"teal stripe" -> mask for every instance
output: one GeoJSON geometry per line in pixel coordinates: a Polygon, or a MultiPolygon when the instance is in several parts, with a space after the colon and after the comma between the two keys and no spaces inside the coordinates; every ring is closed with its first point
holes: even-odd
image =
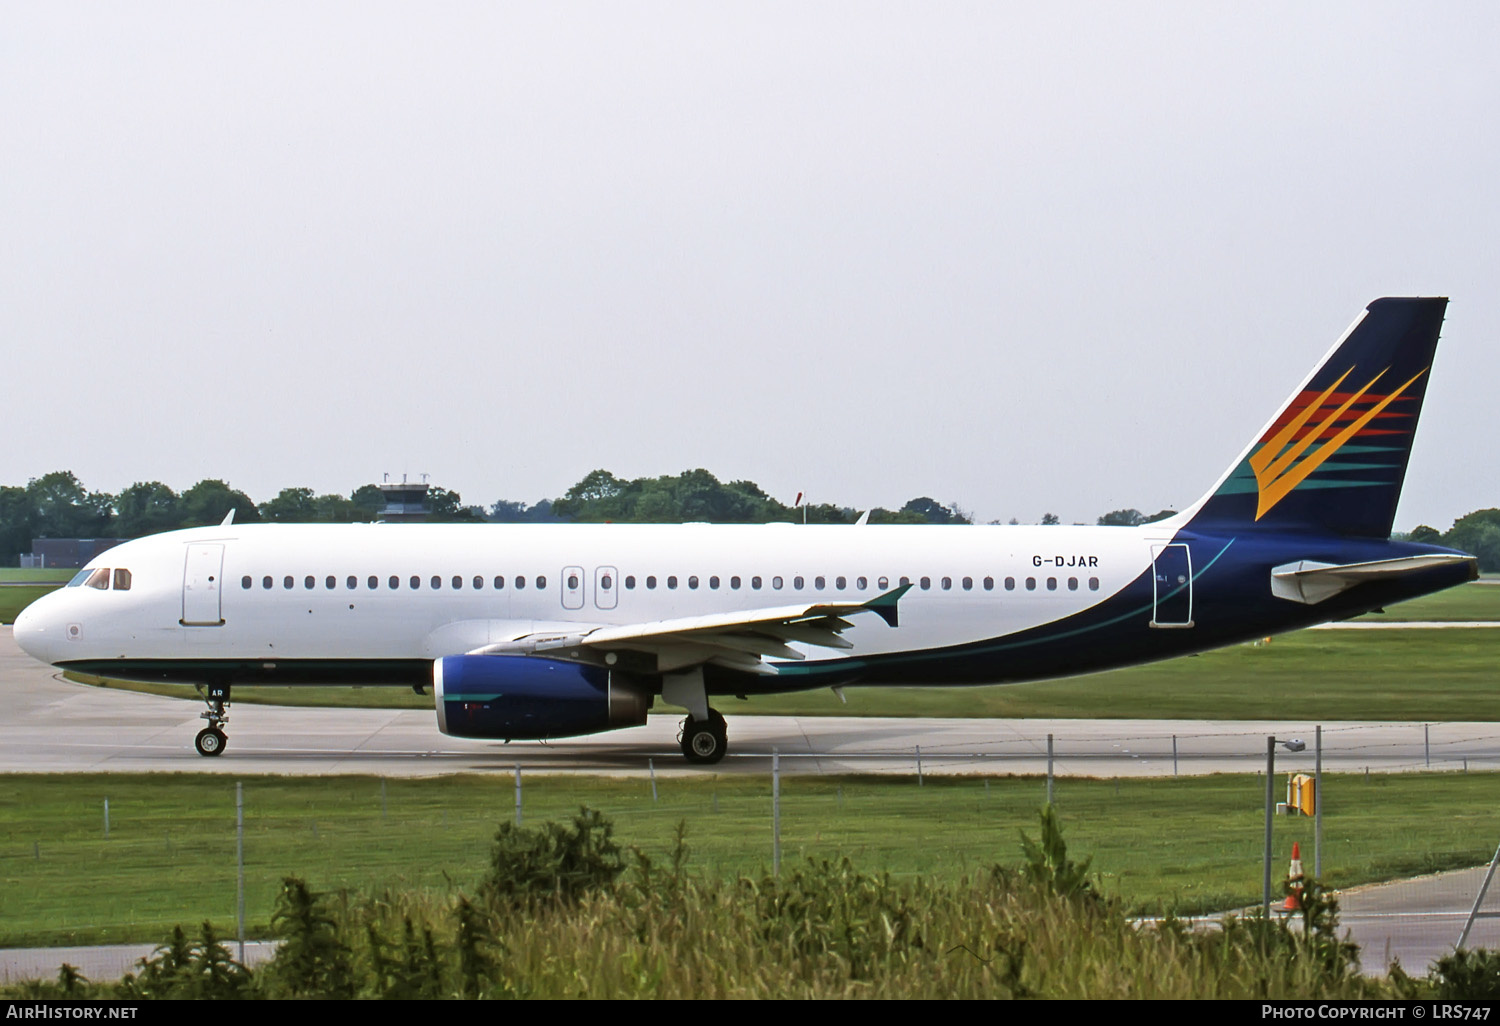
{"type": "MultiPolygon", "coordinates": [[[[1109,627],[1154,611],[1157,601],[1148,604],[1121,614],[1109,620],[1057,634],[1020,641],[987,645],[964,650],[965,655],[991,654],[1071,638],[1109,627]]],[[[886,657],[881,658],[882,665],[939,660],[949,656],[936,652],[886,657]]],[[[777,663],[778,676],[796,676],[824,672],[811,666],[777,663]]],[[[1235,541],[1232,537],[1219,552],[1192,577],[1193,583],[1202,577],[1222,556],[1235,541]]],[[[839,669],[862,668],[870,665],[866,659],[839,664],[839,669]]],[[[1181,585],[1164,596],[1169,599],[1181,592],[1188,585],[1181,585]]]]}

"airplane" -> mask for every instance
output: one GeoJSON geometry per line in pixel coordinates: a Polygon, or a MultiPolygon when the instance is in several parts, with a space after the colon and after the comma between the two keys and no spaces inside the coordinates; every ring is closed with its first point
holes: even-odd
{"type": "Polygon", "coordinates": [[[552,739],[644,724],[655,699],[686,709],[679,744],[689,762],[713,765],[728,752],[727,726],[711,698],[854,686],[987,685],[1061,677],[1187,654],[1361,614],[1477,578],[1475,557],[1438,546],[1389,540],[1447,299],[1385,298],[1373,301],[1202,499],[1168,519],[1140,526],[642,525],[234,524],[178,530],[126,542],[93,558],[66,586],[29,605],[16,619],[13,637],[30,656],[62,669],[111,678],[197,684],[208,706],[194,746],[204,757],[222,754],[232,689],[258,685],[396,685],[432,691],[439,731],[472,739],[552,739]]]}

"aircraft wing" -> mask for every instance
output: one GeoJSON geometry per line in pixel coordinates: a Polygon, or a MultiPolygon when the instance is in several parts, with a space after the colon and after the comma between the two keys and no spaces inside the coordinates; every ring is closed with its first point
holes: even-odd
{"type": "Polygon", "coordinates": [[[588,627],[581,624],[577,632],[562,631],[528,636],[474,650],[471,654],[525,654],[612,664],[611,653],[642,653],[654,657],[656,672],[671,672],[711,663],[755,673],[774,674],[776,669],[763,661],[768,657],[799,661],[805,658],[791,643],[846,650],[854,646],[840,635],[852,624],[845,618],[863,612],[875,613],[893,627],[898,625],[897,601],[912,587],[909,583],[864,602],[824,602],[677,618],[629,625],[588,627]]]}

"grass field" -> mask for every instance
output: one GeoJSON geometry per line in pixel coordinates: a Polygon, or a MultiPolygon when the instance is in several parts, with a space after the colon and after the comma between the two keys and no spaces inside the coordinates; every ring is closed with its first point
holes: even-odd
{"type": "MultiPolygon", "coordinates": [[[[230,933],[235,905],[234,784],[221,777],[182,775],[0,776],[0,945],[157,941],[172,925],[209,919],[230,933]],[[104,837],[103,802],[109,798],[109,837],[104,837]]],[[[512,776],[421,779],[259,777],[245,779],[247,911],[255,933],[263,932],[281,876],[299,874],[319,889],[471,891],[484,869],[496,825],[515,816],[512,776]]],[[[1252,774],[1153,780],[1059,780],[1055,794],[1073,857],[1091,856],[1105,890],[1144,910],[1206,911],[1254,903],[1260,892],[1263,783],[1252,774]]],[[[783,866],[810,857],[850,857],[861,870],[948,879],[1019,861],[1018,830],[1034,833],[1045,782],[1035,777],[933,779],[799,778],[783,781],[781,807],[783,866]]],[[[1327,882],[1342,886],[1487,861],[1497,840],[1493,812],[1500,775],[1478,774],[1327,776],[1324,865],[1327,882]]],[[[678,821],[685,821],[693,871],[724,878],[770,868],[772,835],[769,781],[762,777],[662,779],[654,802],[649,781],[535,776],[523,780],[525,822],[569,818],[582,803],[601,810],[615,821],[617,838],[662,862],[678,821]]],[[[1278,820],[1276,873],[1282,875],[1292,840],[1300,840],[1311,870],[1311,820],[1278,820]]]]}
{"type": "Polygon", "coordinates": [[[1370,620],[1446,621],[1489,621],[1500,620],[1500,579],[1491,575],[1482,580],[1388,607],[1384,614],[1369,614],[1370,620]]]}
{"type": "Polygon", "coordinates": [[[38,598],[70,580],[77,570],[69,569],[29,569],[5,568],[0,570],[0,624],[11,624],[20,610],[38,598]]]}

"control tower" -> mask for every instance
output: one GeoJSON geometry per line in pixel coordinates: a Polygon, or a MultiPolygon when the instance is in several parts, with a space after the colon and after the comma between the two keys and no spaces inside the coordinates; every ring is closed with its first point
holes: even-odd
{"type": "Polygon", "coordinates": [[[380,521],[392,523],[423,522],[428,518],[430,512],[427,502],[428,484],[424,481],[420,483],[409,483],[404,476],[400,483],[383,483],[378,486],[383,494],[386,504],[377,517],[380,521]]]}

